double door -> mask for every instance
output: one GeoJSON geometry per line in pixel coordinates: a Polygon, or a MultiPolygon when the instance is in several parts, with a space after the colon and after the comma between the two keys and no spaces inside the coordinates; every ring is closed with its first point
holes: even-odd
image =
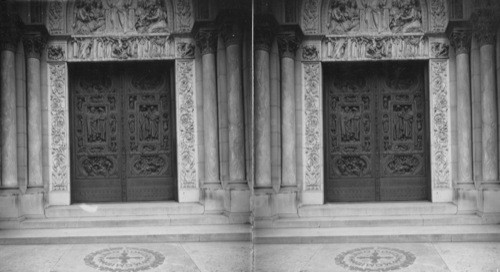
{"type": "Polygon", "coordinates": [[[69,67],[70,75],[71,151],[72,173],[72,202],[105,202],[170,200],[176,198],[176,157],[174,137],[174,100],[171,73],[172,69],[167,64],[142,63],[94,64],[74,64],[69,67]]]}
{"type": "Polygon", "coordinates": [[[326,65],[324,71],[324,103],[325,121],[324,125],[325,147],[325,198],[327,202],[397,201],[423,200],[428,198],[428,158],[424,70],[422,63],[394,63],[367,63],[326,65]]]}

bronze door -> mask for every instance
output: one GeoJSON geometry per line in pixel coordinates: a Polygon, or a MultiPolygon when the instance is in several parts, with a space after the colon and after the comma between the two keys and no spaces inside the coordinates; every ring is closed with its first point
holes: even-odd
{"type": "Polygon", "coordinates": [[[422,63],[360,63],[358,64],[338,64],[325,67],[324,85],[325,101],[325,198],[327,202],[350,202],[406,200],[427,200],[428,176],[428,156],[426,144],[425,88],[422,63]]]}
{"type": "Polygon", "coordinates": [[[70,67],[71,118],[72,142],[71,154],[72,162],[72,202],[108,202],[173,200],[176,195],[175,169],[176,165],[175,155],[173,105],[174,98],[169,66],[150,63],[118,64],[76,64],[70,67]]]}

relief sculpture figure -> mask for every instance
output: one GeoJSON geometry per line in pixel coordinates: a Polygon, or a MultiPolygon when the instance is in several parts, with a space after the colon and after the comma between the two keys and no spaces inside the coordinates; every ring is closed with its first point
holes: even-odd
{"type": "Polygon", "coordinates": [[[413,112],[410,105],[395,105],[396,120],[394,121],[394,125],[393,140],[412,140],[413,124],[413,112]]]}
{"type": "Polygon", "coordinates": [[[76,34],[88,34],[96,32],[102,32],[105,28],[105,16],[102,2],[98,0],[78,0],[75,4],[75,8],[73,14],[73,24],[72,26],[76,34]]]}
{"type": "Polygon", "coordinates": [[[386,0],[362,0],[363,5],[365,9],[365,17],[364,19],[367,26],[367,30],[372,31],[377,31],[378,33],[382,32],[384,24],[383,20],[384,18],[384,11],[386,4],[386,0]]]}
{"type": "Polygon", "coordinates": [[[341,128],[341,137],[342,141],[347,142],[358,141],[360,140],[361,120],[361,115],[358,109],[360,108],[347,106],[343,108],[341,128]]]}
{"type": "Polygon", "coordinates": [[[347,0],[335,0],[330,3],[328,14],[329,18],[327,24],[328,28],[332,34],[342,34],[347,33],[353,31],[358,31],[360,23],[359,22],[359,11],[356,2],[351,1],[347,0]]]}
{"type": "Polygon", "coordinates": [[[392,7],[390,13],[390,21],[389,26],[392,32],[397,33],[420,32],[422,31],[422,19],[421,10],[418,0],[397,0],[392,3],[392,7]]]}
{"type": "Polygon", "coordinates": [[[164,9],[163,9],[159,0],[143,0],[138,3],[138,7],[136,11],[136,15],[137,19],[135,26],[136,30],[140,33],[152,33],[163,32],[167,31],[167,14],[164,9]]]}

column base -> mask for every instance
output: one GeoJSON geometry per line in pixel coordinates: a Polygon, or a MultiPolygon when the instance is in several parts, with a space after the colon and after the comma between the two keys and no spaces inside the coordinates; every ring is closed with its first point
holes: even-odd
{"type": "Polygon", "coordinates": [[[16,189],[7,189],[3,190],[0,190],[0,220],[16,220],[22,215],[21,208],[21,204],[19,200],[19,195],[21,194],[20,190],[16,189]]]}
{"type": "Polygon", "coordinates": [[[178,194],[178,199],[179,203],[183,203],[198,202],[200,201],[200,195],[201,195],[199,187],[194,189],[179,189],[178,194]]]}
{"type": "Polygon", "coordinates": [[[19,196],[21,207],[21,211],[24,216],[31,218],[39,218],[44,217],[44,188],[28,188],[25,194],[19,196]]]}
{"type": "Polygon", "coordinates": [[[475,213],[477,210],[477,200],[478,192],[474,185],[475,184],[458,184],[454,190],[454,203],[456,204],[458,209],[458,213],[475,213]]]}
{"type": "Polygon", "coordinates": [[[251,194],[250,189],[247,184],[230,184],[225,188],[224,197],[224,208],[226,212],[233,213],[250,213],[250,196],[251,194]]]}
{"type": "Polygon", "coordinates": [[[294,217],[298,216],[298,200],[297,191],[296,187],[286,187],[281,189],[278,193],[274,193],[272,189],[256,189],[254,193],[254,218],[258,220],[267,219],[277,217],[294,217]]]}
{"type": "Polygon", "coordinates": [[[300,196],[300,205],[323,205],[324,203],[324,192],[321,190],[316,190],[314,191],[302,191],[301,195],[300,196]]]}
{"type": "Polygon", "coordinates": [[[447,189],[439,188],[433,188],[432,191],[432,202],[435,203],[452,202],[454,193],[452,188],[445,188],[447,189]]]}
{"type": "Polygon", "coordinates": [[[220,184],[207,184],[201,189],[202,193],[202,201],[204,205],[205,209],[205,213],[221,213],[225,211],[224,209],[225,195],[225,191],[220,184]]]}

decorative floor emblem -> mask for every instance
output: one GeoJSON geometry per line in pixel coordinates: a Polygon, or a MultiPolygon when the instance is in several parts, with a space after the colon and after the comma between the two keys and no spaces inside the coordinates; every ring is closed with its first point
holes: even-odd
{"type": "Polygon", "coordinates": [[[101,271],[124,272],[132,272],[149,270],[149,269],[157,267],[163,263],[165,259],[164,255],[158,252],[151,250],[139,248],[118,247],[116,248],[110,248],[96,251],[87,255],[84,260],[86,265],[87,265],[101,271]]]}
{"type": "Polygon", "coordinates": [[[336,264],[353,271],[389,271],[407,267],[414,263],[415,257],[412,253],[393,248],[377,247],[368,247],[364,248],[359,248],[344,252],[338,255],[335,259],[336,264]]]}

